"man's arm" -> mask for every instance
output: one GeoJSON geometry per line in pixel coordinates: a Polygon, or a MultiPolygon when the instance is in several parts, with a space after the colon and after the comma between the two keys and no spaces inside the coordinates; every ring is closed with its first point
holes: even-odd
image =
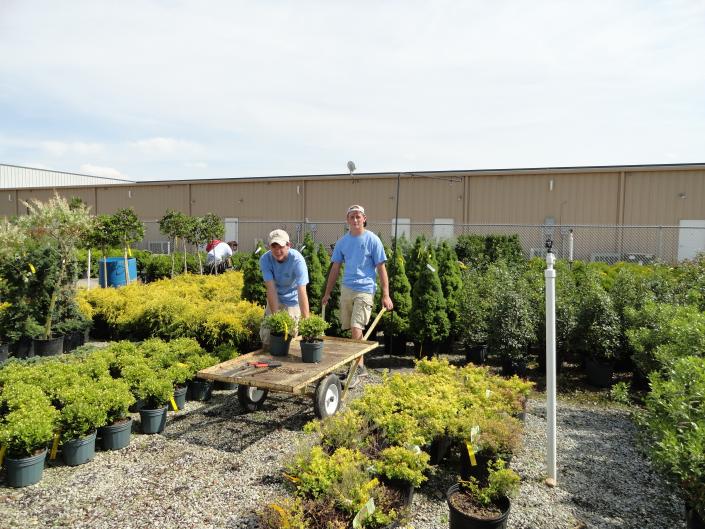
{"type": "Polygon", "coordinates": [[[301,313],[302,318],[308,318],[310,313],[309,310],[309,303],[306,289],[306,285],[301,285],[297,287],[298,298],[299,302],[299,306],[301,313]]]}
{"type": "Polygon", "coordinates": [[[393,303],[390,297],[389,292],[389,283],[385,263],[383,262],[378,264],[376,268],[380,279],[380,283],[382,291],[382,296],[381,301],[383,306],[388,310],[393,310],[393,303]]]}
{"type": "Polygon", "coordinates": [[[331,267],[328,278],[326,286],[325,292],[321,300],[322,305],[327,305],[330,296],[338,277],[341,265],[341,262],[334,262],[331,267]]]}
{"type": "Polygon", "coordinates": [[[267,296],[267,302],[271,313],[275,313],[279,310],[279,306],[278,297],[274,280],[266,281],[265,283],[267,291],[266,298],[267,296]]]}

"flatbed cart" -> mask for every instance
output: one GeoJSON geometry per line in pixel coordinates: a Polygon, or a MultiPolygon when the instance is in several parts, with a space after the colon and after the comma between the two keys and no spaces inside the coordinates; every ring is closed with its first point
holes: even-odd
{"type": "Polygon", "coordinates": [[[378,346],[377,341],[357,340],[325,336],[323,359],[317,363],[303,363],[301,357],[300,338],[291,341],[288,356],[274,356],[260,349],[197,372],[199,378],[238,384],[238,399],[248,411],[254,411],[260,408],[265,400],[269,391],[288,393],[298,395],[312,395],[316,417],[324,418],[335,414],[345,396],[357,365],[357,359],[378,346]],[[348,373],[344,388],[336,371],[349,364],[348,373]]]}

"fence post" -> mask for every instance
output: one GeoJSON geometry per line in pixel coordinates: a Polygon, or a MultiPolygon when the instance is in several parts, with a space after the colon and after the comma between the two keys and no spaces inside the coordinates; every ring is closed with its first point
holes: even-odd
{"type": "Polygon", "coordinates": [[[657,259],[660,261],[664,260],[663,259],[663,226],[659,225],[658,227],[657,238],[657,259]]]}

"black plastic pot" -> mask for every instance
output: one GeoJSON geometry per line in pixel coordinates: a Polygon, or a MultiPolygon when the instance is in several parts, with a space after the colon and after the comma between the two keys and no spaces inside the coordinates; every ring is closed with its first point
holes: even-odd
{"type": "Polygon", "coordinates": [[[141,421],[141,426],[143,434],[152,434],[161,433],[164,429],[166,425],[167,411],[167,406],[156,409],[147,409],[143,408],[139,410],[141,421]]]}
{"type": "Polygon", "coordinates": [[[29,457],[15,458],[9,456],[5,458],[4,464],[6,471],[6,475],[5,480],[7,485],[11,487],[25,487],[39,482],[42,478],[45,460],[47,453],[47,449],[40,453],[29,457]]]}
{"type": "Polygon", "coordinates": [[[173,411],[178,411],[182,410],[185,406],[186,400],[187,386],[182,386],[174,388],[174,401],[178,409],[173,411]]]}
{"type": "Polygon", "coordinates": [[[510,500],[505,497],[500,498],[496,505],[503,512],[498,518],[492,519],[484,519],[476,517],[469,513],[465,513],[457,509],[450,500],[456,494],[463,494],[458,484],[454,484],[448,490],[446,496],[450,512],[449,525],[449,529],[504,529],[506,527],[511,506],[510,500]]]}
{"type": "Polygon", "coordinates": [[[602,362],[589,357],[586,360],[586,370],[588,382],[594,386],[606,388],[607,387],[611,387],[614,369],[614,366],[612,362],[602,362]]]}
{"type": "Polygon", "coordinates": [[[34,356],[34,341],[30,338],[21,338],[20,340],[11,345],[10,350],[15,357],[19,359],[29,358],[34,356]]]}
{"type": "Polygon", "coordinates": [[[129,445],[131,436],[132,420],[131,418],[127,418],[116,423],[99,428],[99,432],[101,439],[101,447],[105,450],[118,450],[126,447],[129,445]]]}
{"type": "Polygon", "coordinates": [[[283,335],[270,334],[270,342],[269,351],[272,356],[284,356],[288,355],[290,343],[292,338],[289,335],[285,341],[283,335]]]}
{"type": "Polygon", "coordinates": [[[188,386],[187,399],[193,401],[206,401],[210,399],[212,394],[213,384],[211,381],[199,379],[194,379],[189,382],[188,386]]]}
{"type": "Polygon", "coordinates": [[[466,360],[476,365],[482,365],[486,362],[488,349],[486,344],[482,344],[480,345],[471,346],[466,349],[466,360]]]}
{"type": "Polygon", "coordinates": [[[705,529],[705,522],[700,516],[696,510],[686,504],[686,525],[687,529],[705,529]]]}
{"type": "Polygon", "coordinates": [[[301,354],[302,358],[302,362],[307,363],[317,363],[321,361],[323,353],[323,340],[320,340],[312,342],[307,342],[301,341],[300,344],[301,354]]]}
{"type": "Polygon", "coordinates": [[[512,359],[506,358],[502,360],[502,376],[509,376],[516,375],[520,377],[525,377],[527,373],[528,369],[528,363],[526,358],[512,359]]]}
{"type": "Polygon", "coordinates": [[[62,445],[62,456],[65,464],[69,466],[77,466],[91,461],[95,456],[95,445],[97,432],[95,431],[85,437],[64,442],[62,445]]]}
{"type": "Polygon", "coordinates": [[[430,445],[429,449],[430,461],[429,459],[430,464],[435,465],[440,464],[445,457],[451,445],[452,441],[450,437],[445,435],[434,438],[430,445]]]}
{"type": "Polygon", "coordinates": [[[64,337],[64,341],[63,352],[68,353],[85,344],[88,333],[88,330],[79,330],[66,334],[64,337]]]}
{"type": "Polygon", "coordinates": [[[34,347],[34,353],[38,356],[50,356],[59,355],[63,353],[64,336],[47,339],[33,339],[34,347]]]}
{"type": "Polygon", "coordinates": [[[4,362],[8,359],[9,355],[9,344],[0,344],[0,363],[4,362]]]}

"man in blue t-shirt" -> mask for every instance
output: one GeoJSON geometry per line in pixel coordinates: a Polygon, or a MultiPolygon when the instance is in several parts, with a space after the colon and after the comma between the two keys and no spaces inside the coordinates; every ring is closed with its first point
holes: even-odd
{"type": "MultiPolygon", "coordinates": [[[[389,294],[388,278],[385,264],[386,260],[383,244],[375,234],[365,229],[366,217],[364,208],[359,205],[351,205],[347,211],[346,220],[350,231],[336,242],[331,260],[332,264],[322,302],[326,306],[338,277],[341,265],[345,263],[340,300],[340,321],[343,329],[351,329],[352,338],[360,340],[363,336],[363,331],[369,321],[373,304],[376,287],[376,275],[379,274],[382,296],[382,305],[388,310],[392,310],[393,304],[389,294]]],[[[363,365],[361,356],[359,366],[363,365]]]]}
{"type": "MultiPolygon", "coordinates": [[[[271,314],[278,311],[286,311],[296,320],[309,317],[309,306],[306,287],[309,281],[308,272],[305,260],[301,253],[291,247],[289,237],[286,231],[277,228],[269,234],[269,249],[260,259],[259,263],[267,291],[267,304],[265,315],[271,314]]],[[[269,330],[262,325],[260,332],[263,346],[267,347],[269,343],[269,330]]]]}

